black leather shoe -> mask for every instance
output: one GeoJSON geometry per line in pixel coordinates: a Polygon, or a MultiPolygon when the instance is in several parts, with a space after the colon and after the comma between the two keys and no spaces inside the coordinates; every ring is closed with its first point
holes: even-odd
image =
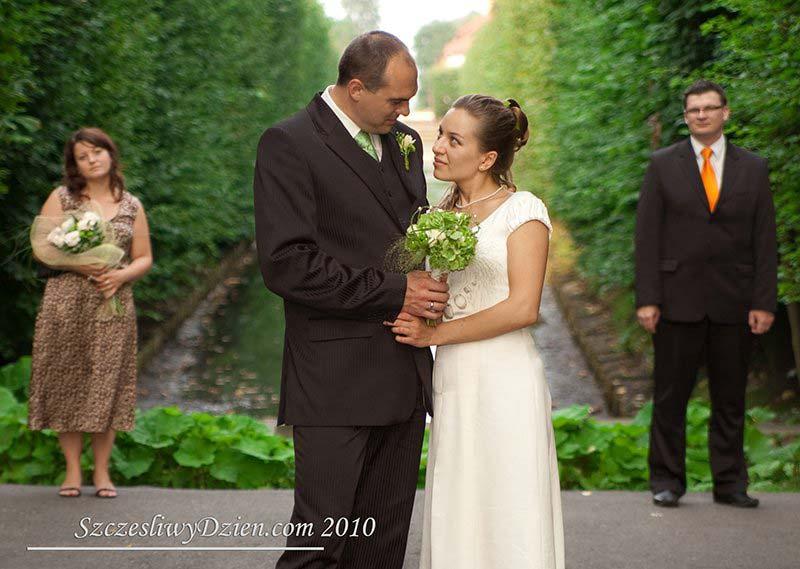
{"type": "Polygon", "coordinates": [[[742,508],[756,508],[759,504],[759,500],[751,497],[745,492],[738,492],[727,494],[719,494],[715,492],[713,493],[714,502],[742,508]]]}
{"type": "Polygon", "coordinates": [[[664,490],[657,493],[653,495],[653,503],[658,506],[665,507],[677,507],[680,496],[672,491],[670,490],[664,490]]]}

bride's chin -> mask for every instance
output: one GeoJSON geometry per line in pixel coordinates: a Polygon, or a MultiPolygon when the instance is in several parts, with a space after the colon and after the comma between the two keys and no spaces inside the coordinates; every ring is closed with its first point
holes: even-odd
{"type": "Polygon", "coordinates": [[[435,169],[433,172],[433,177],[441,181],[452,181],[452,180],[441,173],[437,173],[435,169]]]}

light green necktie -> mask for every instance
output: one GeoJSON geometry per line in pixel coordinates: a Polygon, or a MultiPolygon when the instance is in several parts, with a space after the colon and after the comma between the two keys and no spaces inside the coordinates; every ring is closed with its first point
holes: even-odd
{"type": "Polygon", "coordinates": [[[360,130],[355,137],[355,140],[359,146],[361,148],[374,159],[378,161],[377,153],[373,145],[370,135],[364,131],[360,130]]]}

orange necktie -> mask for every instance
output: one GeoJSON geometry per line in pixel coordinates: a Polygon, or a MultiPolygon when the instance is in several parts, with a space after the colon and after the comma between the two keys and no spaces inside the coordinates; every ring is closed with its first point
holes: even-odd
{"type": "Polygon", "coordinates": [[[710,158],[712,154],[712,149],[709,147],[704,147],[701,152],[704,160],[701,172],[701,176],[707,197],[711,212],[713,213],[717,203],[719,195],[719,191],[715,174],[710,162],[710,158]]]}

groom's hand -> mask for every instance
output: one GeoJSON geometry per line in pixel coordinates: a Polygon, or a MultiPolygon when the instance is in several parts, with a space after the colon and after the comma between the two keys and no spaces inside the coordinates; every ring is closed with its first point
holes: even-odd
{"type": "Polygon", "coordinates": [[[433,320],[438,320],[441,316],[445,306],[449,299],[449,285],[445,282],[440,282],[432,278],[428,272],[422,271],[413,271],[407,275],[407,283],[404,304],[401,311],[417,317],[433,320]]]}
{"type": "Polygon", "coordinates": [[[640,325],[648,332],[652,334],[656,333],[656,327],[660,317],[660,308],[656,305],[647,305],[640,307],[637,311],[637,319],[640,325]]]}

